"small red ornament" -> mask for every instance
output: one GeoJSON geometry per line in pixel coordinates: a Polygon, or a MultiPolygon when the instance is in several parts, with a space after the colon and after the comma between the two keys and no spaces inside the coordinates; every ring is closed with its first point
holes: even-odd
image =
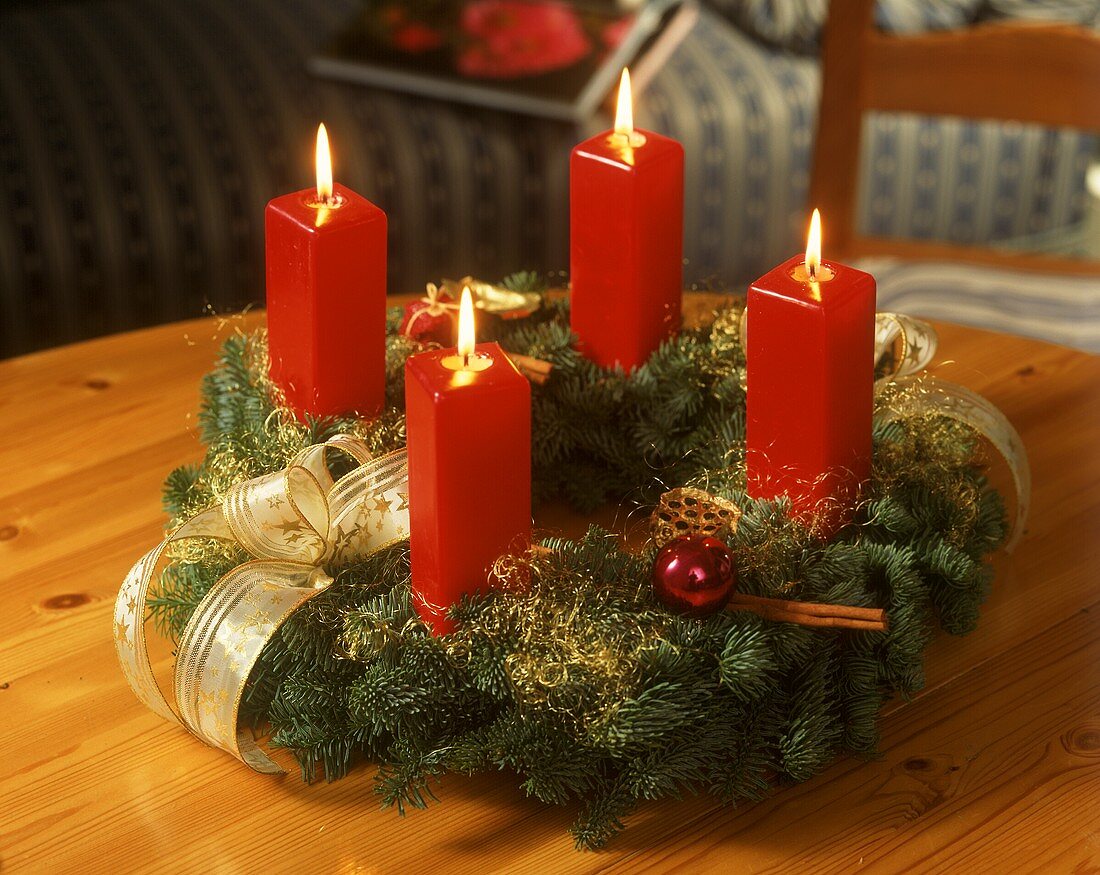
{"type": "Polygon", "coordinates": [[[406,305],[400,328],[402,334],[424,344],[434,343],[442,347],[454,346],[456,340],[458,308],[453,298],[432,284],[428,284],[426,296],[406,305]]]}
{"type": "Polygon", "coordinates": [[[691,536],[678,538],[665,545],[659,552],[655,560],[652,577],[654,592],[658,600],[669,609],[695,617],[703,617],[721,610],[727,603],[736,586],[736,575],[732,553],[722,541],[712,537],[691,536]]]}

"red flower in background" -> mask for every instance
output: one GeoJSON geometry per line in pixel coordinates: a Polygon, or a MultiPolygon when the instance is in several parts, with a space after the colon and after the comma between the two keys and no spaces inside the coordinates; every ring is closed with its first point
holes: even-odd
{"type": "Polygon", "coordinates": [[[461,27],[474,41],[459,54],[457,64],[459,71],[466,75],[487,78],[510,78],[547,72],[568,67],[585,57],[592,49],[578,17],[570,7],[558,2],[519,2],[515,0],[477,0],[466,5],[462,13],[461,27]]]}
{"type": "Polygon", "coordinates": [[[400,27],[392,34],[392,42],[398,48],[406,52],[415,54],[436,49],[443,45],[444,39],[440,32],[421,23],[413,22],[400,27]]]}

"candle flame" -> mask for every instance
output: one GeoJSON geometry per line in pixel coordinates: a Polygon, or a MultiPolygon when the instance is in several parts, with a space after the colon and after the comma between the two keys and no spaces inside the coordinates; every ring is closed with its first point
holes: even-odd
{"type": "Polygon", "coordinates": [[[805,254],[805,266],[811,282],[816,281],[821,267],[822,238],[821,223],[819,210],[815,208],[813,211],[809,229],[805,254]]]}
{"type": "Polygon", "coordinates": [[[618,93],[614,128],[614,132],[629,138],[634,130],[631,83],[628,68],[623,68],[618,93]]]}
{"type": "Polygon", "coordinates": [[[459,315],[457,350],[458,355],[466,362],[475,352],[476,337],[473,301],[469,286],[464,286],[461,297],[459,315]]]}
{"type": "Polygon", "coordinates": [[[322,122],[318,128],[316,140],[315,162],[316,168],[316,188],[318,203],[328,204],[333,198],[333,178],[331,156],[326,126],[322,122]]]}

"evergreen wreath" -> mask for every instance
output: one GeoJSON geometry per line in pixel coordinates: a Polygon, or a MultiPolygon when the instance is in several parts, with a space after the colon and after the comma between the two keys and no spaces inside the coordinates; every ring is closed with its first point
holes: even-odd
{"type": "MultiPolygon", "coordinates": [[[[719,308],[708,325],[680,332],[631,375],[599,368],[575,352],[565,301],[545,300],[527,319],[494,323],[489,332],[507,350],[552,362],[553,379],[532,387],[533,490],[537,502],[561,497],[583,511],[609,501],[650,505],[667,488],[693,484],[739,504],[744,516],[725,539],[736,556],[740,592],[887,609],[888,631],[820,630],[725,611],[701,620],[669,612],[654,599],[649,580],[656,546],[628,553],[618,536],[593,526],[581,540],[543,539],[544,550],[511,560],[517,584],[466,600],[452,610],[461,628],[443,639],[431,637],[411,606],[408,542],[387,549],[352,567],[328,569],[337,582],[297,611],[269,643],[252,677],[241,712],[256,724],[270,724],[273,744],[293,751],[306,778],[340,779],[357,761],[378,761],[377,790],[385,806],[424,808],[441,773],[509,770],[525,792],[549,804],[581,804],[572,832],[579,847],[598,848],[618,832],[640,801],[705,790],[726,803],[763,797],[775,781],[805,781],[843,750],[872,755],[877,744],[877,712],[890,695],[916,692],[923,684],[922,651],[937,626],[956,635],[973,629],[992,574],[984,559],[1002,542],[1007,527],[1003,504],[982,475],[977,433],[942,416],[911,416],[875,426],[872,481],[854,522],[825,544],[787,516],[783,503],[754,501],[744,493],[744,351],[739,340],[740,305],[719,308]]],[[[387,320],[387,409],[371,423],[347,419],[296,423],[280,408],[267,376],[264,332],[231,336],[202,387],[201,432],[208,449],[202,463],[177,469],[165,481],[165,507],[176,524],[213,504],[236,482],[282,468],[300,449],[341,432],[354,434],[380,454],[404,446],[404,361],[421,346],[398,332],[401,310],[395,307],[387,320]]],[[[177,637],[203,596],[219,577],[247,557],[238,547],[205,540],[177,550],[149,604],[161,631],[177,637]]],[[[523,272],[504,281],[514,291],[542,290],[537,276],[523,272]]]]}

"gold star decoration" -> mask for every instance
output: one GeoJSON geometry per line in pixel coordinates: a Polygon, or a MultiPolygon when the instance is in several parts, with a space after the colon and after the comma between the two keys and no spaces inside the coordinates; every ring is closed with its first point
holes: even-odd
{"type": "Polygon", "coordinates": [[[129,638],[129,624],[120,621],[115,623],[115,640],[126,644],[131,645],[129,638]]]}
{"type": "Polygon", "coordinates": [[[408,499],[409,497],[407,493],[402,493],[398,492],[397,494],[400,500],[399,508],[398,506],[397,511],[402,511],[408,509],[409,505],[408,499]]]}
{"type": "Polygon", "coordinates": [[[334,549],[337,554],[341,554],[351,549],[358,530],[354,527],[346,531],[342,527],[338,527],[334,541],[334,549]]]}
{"type": "Polygon", "coordinates": [[[288,520],[280,524],[275,525],[274,528],[280,529],[285,536],[302,530],[302,525],[300,520],[288,520]]]}
{"type": "Polygon", "coordinates": [[[252,612],[245,620],[242,626],[242,631],[255,629],[258,633],[263,627],[267,625],[268,619],[266,613],[257,609],[252,612]]]}
{"type": "Polygon", "coordinates": [[[392,501],[381,496],[375,497],[375,505],[374,510],[379,513],[384,517],[389,514],[392,503],[392,501]]]}

